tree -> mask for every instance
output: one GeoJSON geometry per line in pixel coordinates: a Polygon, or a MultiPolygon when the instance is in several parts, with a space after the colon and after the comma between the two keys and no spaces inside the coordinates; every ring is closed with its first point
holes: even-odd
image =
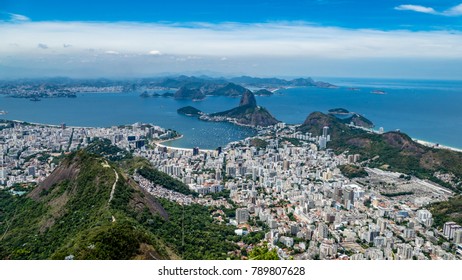
{"type": "Polygon", "coordinates": [[[276,248],[269,250],[267,244],[263,244],[265,245],[255,247],[249,254],[249,259],[252,260],[279,260],[279,258],[277,254],[276,248]]]}

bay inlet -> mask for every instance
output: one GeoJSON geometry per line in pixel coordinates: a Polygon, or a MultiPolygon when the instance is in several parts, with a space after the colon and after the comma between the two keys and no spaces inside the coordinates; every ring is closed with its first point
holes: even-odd
{"type": "MultiPolygon", "coordinates": [[[[256,96],[258,104],[268,109],[277,119],[290,124],[302,123],[309,114],[314,111],[326,112],[333,108],[344,108],[363,115],[375,123],[375,130],[382,126],[385,131],[400,130],[408,134],[413,138],[461,149],[462,145],[462,115],[459,108],[462,103],[462,81],[410,81],[351,79],[328,80],[340,86],[338,89],[308,88],[297,88],[283,89],[270,96],[256,96]],[[370,94],[375,90],[383,90],[387,94],[370,94]]],[[[192,106],[207,113],[219,112],[235,107],[239,102],[239,98],[218,96],[208,97],[200,101],[182,100],[160,97],[141,98],[138,93],[87,93],[77,94],[77,98],[44,98],[39,102],[32,102],[28,99],[12,98],[0,95],[0,107],[9,114],[0,116],[5,119],[57,125],[64,123],[69,126],[103,127],[140,122],[149,123],[176,130],[185,137],[163,144],[183,148],[198,147],[202,149],[214,149],[227,143],[256,135],[255,130],[228,123],[207,122],[177,114],[176,109],[186,106],[192,106]]]]}

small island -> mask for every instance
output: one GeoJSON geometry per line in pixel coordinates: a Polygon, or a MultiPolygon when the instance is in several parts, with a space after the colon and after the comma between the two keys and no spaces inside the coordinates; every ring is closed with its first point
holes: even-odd
{"type": "Polygon", "coordinates": [[[177,110],[177,113],[184,115],[189,116],[199,117],[204,114],[203,112],[194,107],[190,106],[185,106],[187,107],[183,107],[177,110]]]}
{"type": "Polygon", "coordinates": [[[201,100],[205,98],[205,94],[200,91],[202,90],[198,89],[192,89],[185,87],[181,87],[176,93],[175,91],[174,98],[177,99],[184,99],[201,100]]]}
{"type": "Polygon", "coordinates": [[[254,95],[259,96],[269,96],[273,95],[273,92],[270,91],[266,89],[261,89],[259,90],[255,92],[254,91],[254,95]]]}
{"type": "Polygon", "coordinates": [[[144,91],[141,95],[140,93],[140,97],[144,98],[148,98],[152,96],[149,94],[145,91],[145,93],[144,91]]]}
{"type": "Polygon", "coordinates": [[[374,125],[370,120],[359,114],[354,112],[350,112],[350,111],[344,108],[334,108],[336,109],[332,109],[328,110],[328,114],[336,117],[340,119],[340,121],[346,124],[352,124],[355,126],[357,126],[365,128],[370,129],[374,127],[374,125]]]}

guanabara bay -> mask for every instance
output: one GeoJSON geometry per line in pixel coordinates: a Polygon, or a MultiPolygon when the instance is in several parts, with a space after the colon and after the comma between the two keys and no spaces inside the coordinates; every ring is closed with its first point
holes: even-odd
{"type": "MultiPolygon", "coordinates": [[[[155,260],[178,259],[353,259],[457,259],[462,233],[461,195],[462,155],[458,150],[414,139],[400,131],[375,130],[375,125],[360,112],[353,112],[341,107],[308,113],[302,124],[289,124],[276,119],[268,109],[257,104],[269,98],[291,94],[286,80],[249,78],[234,79],[238,84],[218,79],[180,76],[143,82],[148,85],[165,90],[178,89],[174,94],[162,97],[146,93],[139,95],[139,88],[147,88],[145,84],[123,85],[123,89],[131,88],[131,99],[166,98],[176,103],[176,117],[199,124],[231,124],[234,129],[251,129],[252,135],[212,149],[177,147],[175,143],[188,137],[175,130],[148,123],[94,127],[38,124],[4,119],[0,124],[0,141],[2,148],[0,206],[0,259],[148,259],[155,260]],[[211,103],[216,96],[230,97],[230,108],[196,107],[198,96],[211,103]],[[186,100],[192,104],[181,108],[178,99],[186,100]]],[[[295,89],[340,90],[332,84],[313,82],[295,89]]],[[[50,80],[48,84],[51,91],[75,87],[76,80],[61,82],[50,80]]],[[[68,100],[64,96],[39,96],[45,100],[68,100]]],[[[31,101],[15,95],[11,100],[31,101]]]]}

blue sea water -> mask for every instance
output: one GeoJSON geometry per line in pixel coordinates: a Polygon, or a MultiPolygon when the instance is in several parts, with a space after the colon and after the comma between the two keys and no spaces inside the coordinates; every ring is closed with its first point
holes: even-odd
{"type": "Polygon", "coordinates": [[[282,95],[277,95],[270,97],[260,97],[258,101],[262,105],[268,108],[277,118],[288,123],[300,123],[304,121],[308,112],[319,111],[325,112],[330,109],[341,107],[363,115],[375,124],[375,130],[382,126],[386,132],[398,129],[415,138],[458,148],[462,148],[462,82],[458,81],[399,81],[377,80],[339,80],[331,82],[341,86],[337,89],[301,88],[290,89],[282,91],[282,95]],[[384,90],[386,94],[372,94],[373,90],[384,90]],[[360,90],[350,90],[349,87],[354,87],[360,90]]]}
{"type": "MultiPolygon", "coordinates": [[[[328,109],[340,107],[362,114],[375,123],[377,129],[384,126],[385,131],[399,129],[412,137],[462,149],[462,113],[460,109],[462,102],[462,81],[427,81],[323,78],[324,80],[342,87],[335,89],[307,88],[296,88],[281,90],[272,96],[257,97],[257,102],[268,109],[278,119],[287,123],[302,123],[309,114],[314,111],[326,112],[328,109]],[[384,90],[387,94],[372,94],[372,90],[384,90]],[[353,87],[360,89],[353,91],[348,88],[353,87]]],[[[239,99],[227,97],[207,97],[204,101],[195,102],[188,100],[175,100],[171,98],[141,98],[138,93],[95,93],[93,94],[79,94],[77,98],[57,98],[43,99],[39,102],[0,96],[0,110],[8,111],[7,115],[1,117],[8,119],[50,124],[64,124],[78,126],[108,126],[141,122],[148,122],[179,131],[184,137],[168,144],[174,146],[191,148],[197,146],[204,149],[212,149],[255,134],[255,130],[226,123],[205,122],[177,114],[176,110],[181,107],[190,105],[208,113],[221,111],[237,106],[239,99]]]]}

